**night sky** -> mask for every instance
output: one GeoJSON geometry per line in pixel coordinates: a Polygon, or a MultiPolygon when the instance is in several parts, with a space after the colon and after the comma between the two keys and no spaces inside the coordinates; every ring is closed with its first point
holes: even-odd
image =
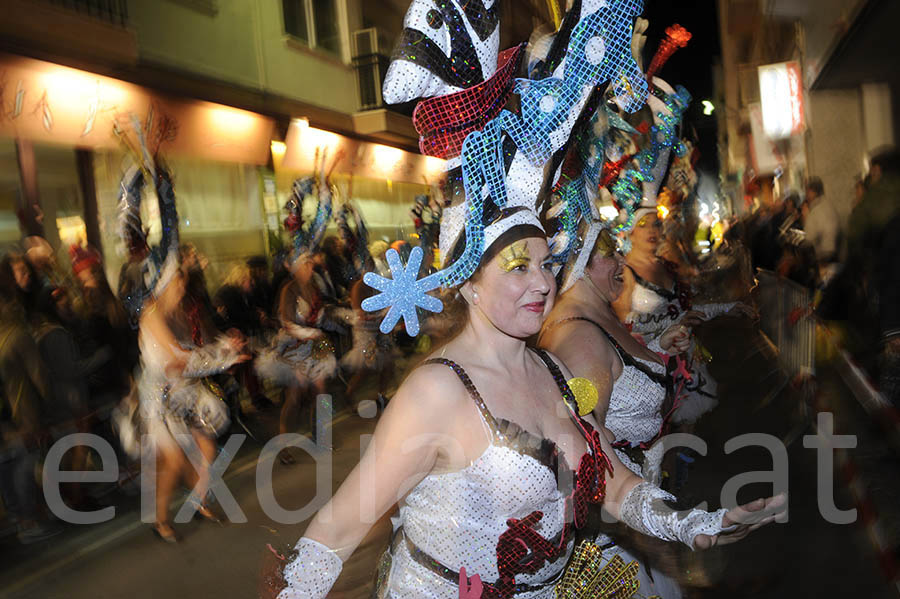
{"type": "Polygon", "coordinates": [[[693,101],[685,120],[686,131],[693,129],[699,138],[700,162],[697,169],[712,173],[718,173],[718,162],[716,116],[704,116],[701,101],[707,99],[713,100],[713,80],[712,67],[721,54],[718,27],[718,19],[715,0],[645,0],[644,18],[650,21],[646,48],[645,67],[649,65],[667,26],[677,23],[689,30],[694,36],[687,47],[678,51],[669,61],[659,75],[672,85],[683,85],[692,93],[693,101]]]}

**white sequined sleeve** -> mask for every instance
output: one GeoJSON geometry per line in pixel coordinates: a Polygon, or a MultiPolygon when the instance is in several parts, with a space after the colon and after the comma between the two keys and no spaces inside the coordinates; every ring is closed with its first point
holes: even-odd
{"type": "Polygon", "coordinates": [[[696,510],[675,511],[663,502],[676,499],[672,495],[647,482],[641,482],[627,494],[621,505],[619,519],[628,526],[644,534],[669,541],[680,541],[694,550],[694,538],[699,534],[714,535],[731,530],[735,527],[723,527],[723,518],[728,510],[722,509],[712,512],[696,510]]]}
{"type": "Polygon", "coordinates": [[[338,578],[342,570],[342,561],[333,550],[314,540],[305,537],[300,539],[295,548],[298,553],[294,560],[284,568],[284,578],[287,585],[279,594],[277,599],[324,599],[338,578]]]}
{"type": "Polygon", "coordinates": [[[704,304],[693,306],[693,309],[702,313],[706,316],[707,320],[711,320],[727,313],[738,304],[736,302],[730,302],[726,303],[716,303],[704,304]]]}

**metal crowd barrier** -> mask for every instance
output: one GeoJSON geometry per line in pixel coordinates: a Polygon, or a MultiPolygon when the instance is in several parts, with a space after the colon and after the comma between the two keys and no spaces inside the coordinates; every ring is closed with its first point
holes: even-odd
{"type": "Polygon", "coordinates": [[[812,309],[812,291],[792,281],[779,277],[773,272],[760,269],[757,273],[757,300],[759,309],[761,329],[777,348],[779,366],[791,377],[798,375],[814,375],[815,362],[816,323],[812,309]]]}

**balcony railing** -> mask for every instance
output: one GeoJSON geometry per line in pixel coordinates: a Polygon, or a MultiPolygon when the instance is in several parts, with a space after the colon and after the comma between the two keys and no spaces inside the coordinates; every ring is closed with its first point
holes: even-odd
{"type": "Polygon", "coordinates": [[[54,5],[76,13],[101,20],[105,22],[116,26],[125,27],[128,23],[127,0],[46,0],[54,5]]]}

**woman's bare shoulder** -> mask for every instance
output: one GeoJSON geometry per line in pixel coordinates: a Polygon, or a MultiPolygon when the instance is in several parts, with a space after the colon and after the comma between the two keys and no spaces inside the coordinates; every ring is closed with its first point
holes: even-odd
{"type": "Polygon", "coordinates": [[[425,362],[411,371],[400,386],[391,402],[399,407],[433,415],[445,410],[456,410],[468,398],[468,392],[458,376],[451,368],[444,364],[436,363],[429,363],[425,362]]]}

